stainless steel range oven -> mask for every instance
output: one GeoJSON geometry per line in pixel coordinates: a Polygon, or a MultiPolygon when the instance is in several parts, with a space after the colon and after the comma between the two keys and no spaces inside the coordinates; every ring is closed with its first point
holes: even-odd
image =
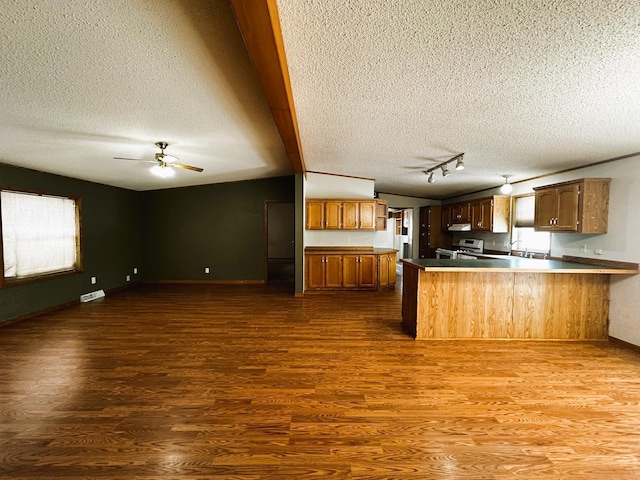
{"type": "Polygon", "coordinates": [[[475,239],[462,239],[451,249],[439,248],[435,250],[436,255],[436,259],[456,259],[460,256],[465,256],[465,258],[472,258],[463,254],[468,253],[483,253],[483,240],[475,239]]]}

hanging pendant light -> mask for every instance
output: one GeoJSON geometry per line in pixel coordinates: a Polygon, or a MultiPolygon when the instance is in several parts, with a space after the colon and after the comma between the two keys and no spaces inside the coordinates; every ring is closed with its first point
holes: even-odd
{"type": "Polygon", "coordinates": [[[512,192],[513,188],[511,184],[509,182],[510,175],[503,175],[504,179],[505,177],[505,182],[500,188],[501,193],[506,194],[508,194],[512,192]]]}

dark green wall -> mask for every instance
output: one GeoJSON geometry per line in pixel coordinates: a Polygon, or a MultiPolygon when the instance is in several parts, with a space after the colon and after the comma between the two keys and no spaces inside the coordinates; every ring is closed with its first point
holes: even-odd
{"type": "Polygon", "coordinates": [[[0,289],[0,322],[79,299],[79,295],[100,289],[109,290],[126,285],[126,275],[131,275],[131,281],[139,280],[140,275],[134,276],[131,269],[141,266],[140,232],[140,193],[132,191],[0,164],[0,187],[32,190],[64,195],[79,196],[81,200],[82,214],[82,240],[84,273],[36,282],[31,284],[0,289]],[[91,276],[97,277],[97,283],[93,286],[90,281],[91,276]]]}
{"type": "Polygon", "coordinates": [[[187,281],[263,281],[265,276],[264,267],[264,229],[265,201],[295,201],[295,176],[286,176],[266,179],[142,192],[142,226],[144,279],[162,281],[170,280],[187,281]],[[204,267],[211,268],[210,274],[204,274],[204,267]]]}

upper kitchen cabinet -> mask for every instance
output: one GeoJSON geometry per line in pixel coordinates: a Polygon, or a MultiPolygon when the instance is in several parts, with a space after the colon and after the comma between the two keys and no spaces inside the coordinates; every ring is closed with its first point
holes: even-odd
{"type": "Polygon", "coordinates": [[[306,203],[306,230],[386,230],[386,216],[384,222],[381,222],[378,216],[379,212],[383,210],[386,215],[386,202],[379,200],[310,199],[306,203]]]}
{"type": "Polygon", "coordinates": [[[534,229],[540,231],[565,232],[573,232],[589,234],[607,234],[610,178],[585,178],[577,180],[534,188],[535,192],[535,206],[534,229]]]}
{"type": "Polygon", "coordinates": [[[450,216],[451,224],[466,224],[471,222],[471,213],[470,206],[469,202],[462,202],[462,203],[451,204],[450,216]]]}
{"type": "Polygon", "coordinates": [[[510,225],[510,210],[511,200],[509,196],[494,196],[470,201],[471,219],[471,231],[481,231],[497,233],[508,233],[510,225]]]}

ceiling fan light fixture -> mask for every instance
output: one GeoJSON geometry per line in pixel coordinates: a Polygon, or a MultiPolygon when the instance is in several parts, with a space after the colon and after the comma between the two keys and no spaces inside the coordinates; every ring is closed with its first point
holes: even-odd
{"type": "Polygon", "coordinates": [[[156,165],[155,165],[150,169],[153,174],[157,176],[162,178],[166,178],[173,177],[175,174],[174,170],[165,165],[160,164],[156,165]]]}
{"type": "Polygon", "coordinates": [[[509,183],[509,179],[510,175],[503,175],[504,179],[505,177],[505,181],[504,183],[500,188],[501,193],[506,194],[508,194],[512,192],[513,188],[511,184],[509,183]]]}

